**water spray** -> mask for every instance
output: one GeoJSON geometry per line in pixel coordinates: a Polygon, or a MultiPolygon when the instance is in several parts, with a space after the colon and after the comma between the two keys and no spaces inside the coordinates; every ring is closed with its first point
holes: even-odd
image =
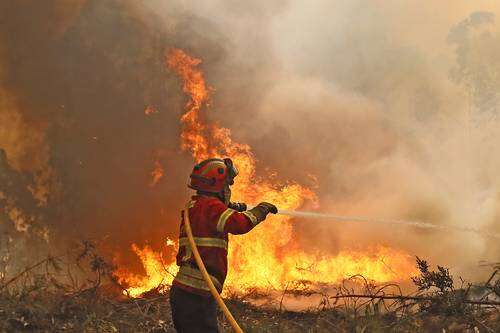
{"type": "Polygon", "coordinates": [[[295,211],[279,209],[277,214],[282,215],[297,217],[320,219],[326,219],[338,222],[357,223],[387,224],[396,225],[402,225],[420,228],[423,229],[446,230],[452,230],[479,234],[483,236],[500,239],[500,234],[489,233],[476,228],[452,226],[448,225],[438,225],[421,221],[398,220],[376,219],[359,216],[340,216],[335,214],[306,211],[295,211]]]}

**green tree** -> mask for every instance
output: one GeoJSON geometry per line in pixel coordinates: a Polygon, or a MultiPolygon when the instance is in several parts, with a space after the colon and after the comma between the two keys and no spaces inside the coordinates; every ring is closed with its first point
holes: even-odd
{"type": "Polygon", "coordinates": [[[459,84],[464,86],[469,94],[473,108],[472,119],[475,123],[496,118],[499,112],[500,94],[500,36],[498,32],[494,31],[495,15],[489,12],[474,12],[470,16],[453,27],[450,31],[448,38],[448,42],[455,46],[456,58],[456,65],[451,72],[451,79],[459,84]]]}

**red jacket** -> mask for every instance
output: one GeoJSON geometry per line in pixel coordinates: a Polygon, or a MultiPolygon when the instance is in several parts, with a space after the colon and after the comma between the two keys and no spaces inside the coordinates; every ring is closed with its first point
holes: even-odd
{"type": "MultiPolygon", "coordinates": [[[[243,234],[248,232],[258,224],[256,217],[249,211],[240,213],[227,207],[222,201],[214,197],[197,195],[188,203],[191,228],[201,257],[217,289],[221,292],[223,284],[226,278],[227,272],[228,234],[243,234]]],[[[184,227],[184,220],[182,220],[180,228],[179,249],[176,259],[180,269],[173,282],[174,285],[193,293],[204,295],[210,295],[209,290],[197,266],[191,251],[184,227]]]]}

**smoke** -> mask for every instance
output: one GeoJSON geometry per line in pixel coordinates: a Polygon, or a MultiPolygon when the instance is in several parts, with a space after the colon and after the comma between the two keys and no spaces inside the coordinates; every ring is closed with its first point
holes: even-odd
{"type": "MultiPolygon", "coordinates": [[[[331,211],[337,214],[416,219],[444,225],[481,228],[498,231],[498,176],[491,172],[491,167],[500,163],[499,157],[491,154],[497,141],[496,99],[491,92],[498,90],[498,82],[493,79],[498,64],[490,59],[499,53],[494,46],[498,31],[490,12],[475,12],[469,16],[469,10],[449,15],[448,4],[440,3],[432,15],[416,4],[403,8],[394,3],[372,5],[362,1],[347,3],[319,2],[314,6],[295,3],[283,16],[274,38],[278,56],[285,69],[263,104],[262,112],[279,124],[269,131],[287,133],[285,150],[294,152],[293,161],[308,161],[300,164],[319,177],[321,206],[323,211],[331,211]],[[414,17],[427,18],[431,24],[414,23],[414,17]],[[489,110],[476,101],[486,98],[489,110]],[[469,95],[479,90],[479,99],[469,95]]],[[[321,248],[339,248],[357,244],[384,243],[446,263],[460,272],[464,272],[481,260],[498,260],[498,244],[478,236],[445,232],[426,232],[405,228],[370,226],[332,228],[314,223],[302,223],[300,234],[321,248]]],[[[479,4],[471,10],[498,10],[479,4]]],[[[278,141],[268,152],[282,147],[282,141],[278,141]]],[[[287,157],[279,168],[286,170],[287,157]]],[[[269,135],[265,140],[273,142],[269,135]]]]}
{"type": "MultiPolygon", "coordinates": [[[[22,201],[9,185],[14,176],[3,178],[0,189],[4,194],[2,230],[10,225],[7,202],[15,202],[20,215],[27,215],[24,228],[29,233],[31,224],[43,224],[50,228],[52,244],[56,244],[62,239],[93,237],[109,247],[127,248],[132,241],[148,240],[154,230],[174,233],[178,206],[184,202],[186,172],[190,165],[189,158],[177,155],[178,120],[182,99],[177,90],[170,91],[170,86],[175,87],[175,82],[170,83],[163,69],[163,50],[176,43],[163,23],[151,16],[138,17],[131,3],[90,1],[74,3],[53,1],[42,5],[30,2],[2,3],[0,37],[3,41],[0,55],[1,85],[0,147],[5,153],[6,159],[1,172],[15,173],[22,180],[16,188],[31,189],[22,201]],[[164,181],[153,188],[148,186],[156,162],[161,163],[172,182],[164,181]],[[161,112],[147,117],[143,114],[147,105],[152,105],[161,112]],[[44,191],[37,190],[38,178],[44,180],[44,191]],[[38,211],[34,218],[28,211],[38,211]],[[149,28],[153,22],[158,29],[149,28]]],[[[160,243],[164,236],[155,232],[152,242],[160,243]]]]}
{"type": "MultiPolygon", "coordinates": [[[[51,245],[66,239],[90,237],[98,239],[107,249],[122,251],[134,242],[159,248],[165,239],[177,235],[178,211],[189,195],[185,185],[193,161],[179,150],[179,119],[184,102],[178,81],[164,66],[164,51],[178,46],[202,60],[208,83],[215,88],[213,107],[206,116],[231,129],[236,140],[249,143],[259,160],[260,170],[275,170],[281,179],[292,179],[316,189],[320,211],[385,219],[409,219],[499,232],[499,156],[494,153],[498,140],[497,101],[499,60],[498,27],[494,18],[500,7],[488,1],[443,1],[422,6],[420,2],[378,1],[275,1],[186,3],[179,1],[85,1],[69,2],[52,0],[41,3],[22,1],[0,4],[0,148],[6,155],[0,162],[0,203],[2,210],[0,228],[21,239],[32,230],[51,245]],[[162,166],[164,175],[152,186],[151,172],[162,166]],[[21,215],[25,227],[12,228],[21,215]],[[156,111],[145,115],[147,106],[156,111]]],[[[481,260],[498,261],[499,245],[478,235],[371,225],[338,226],[305,219],[296,219],[296,239],[305,247],[333,253],[340,249],[382,243],[451,266],[459,272],[467,272],[481,260]]]]}

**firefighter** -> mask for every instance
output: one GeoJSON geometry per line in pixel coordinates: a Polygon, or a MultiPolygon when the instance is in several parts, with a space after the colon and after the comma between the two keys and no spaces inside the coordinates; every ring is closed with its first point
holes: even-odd
{"type": "MultiPolygon", "coordinates": [[[[197,191],[187,207],[193,235],[201,257],[212,280],[220,294],[227,272],[228,234],[243,234],[248,232],[265,219],[269,213],[277,214],[277,207],[269,203],[263,202],[248,211],[245,203],[230,203],[231,193],[230,186],[234,184],[234,178],[238,175],[238,171],[229,158],[221,159],[215,159],[206,160],[194,166],[188,187],[197,191]]],[[[184,220],[182,219],[180,228],[179,249],[176,259],[179,270],[173,282],[170,292],[170,301],[174,326],[178,333],[218,332],[217,313],[216,303],[194,260],[184,227],[184,220]]]]}

